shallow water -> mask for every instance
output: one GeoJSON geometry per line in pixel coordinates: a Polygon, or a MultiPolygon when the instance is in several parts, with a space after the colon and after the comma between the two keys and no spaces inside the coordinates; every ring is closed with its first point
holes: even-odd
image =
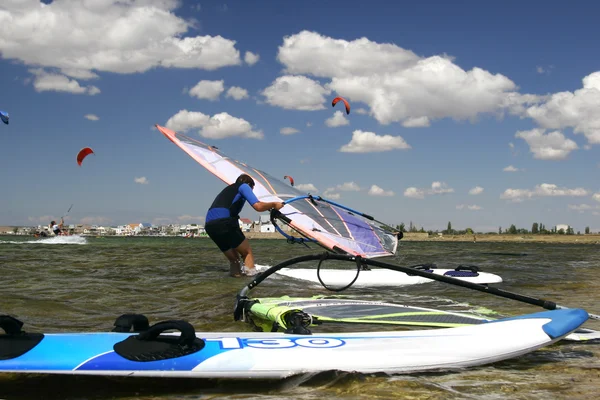
{"type": "MultiPolygon", "coordinates": [[[[197,331],[251,331],[250,325],[233,321],[232,310],[236,294],[249,279],[228,278],[225,259],[209,239],[159,238],[67,238],[37,239],[17,237],[0,237],[0,313],[15,316],[25,323],[24,329],[30,332],[110,331],[117,316],[131,312],[146,314],[151,323],[167,319],[185,319],[194,325],[197,331]]],[[[0,375],[0,399],[205,399],[224,398],[247,399],[392,399],[597,399],[600,388],[600,343],[562,342],[521,357],[488,366],[448,372],[388,376],[327,372],[313,376],[301,376],[279,381],[232,381],[180,379],[108,378],[32,375],[28,376],[0,375]]],[[[579,307],[600,315],[600,246],[588,244],[403,242],[396,262],[402,265],[432,262],[440,266],[477,265],[484,271],[502,275],[504,282],[496,286],[513,292],[554,301],[567,307],[579,307]]],[[[476,310],[483,307],[507,315],[543,311],[538,307],[438,282],[400,288],[348,289],[342,294],[456,311],[476,310]]],[[[321,252],[319,248],[308,249],[279,240],[252,240],[258,264],[273,265],[290,257],[321,252]]],[[[332,294],[323,288],[284,278],[270,278],[250,293],[254,297],[266,296],[332,294]]],[[[600,329],[600,323],[591,320],[585,327],[600,329]]]]}

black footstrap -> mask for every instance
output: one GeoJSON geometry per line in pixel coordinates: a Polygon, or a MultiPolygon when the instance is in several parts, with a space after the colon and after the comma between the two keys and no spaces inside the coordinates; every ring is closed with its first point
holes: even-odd
{"type": "Polygon", "coordinates": [[[191,354],[201,350],[205,346],[205,342],[201,339],[196,337],[194,327],[187,322],[182,320],[170,320],[168,321],[160,322],[150,327],[139,334],[128,338],[115,344],[113,348],[116,353],[125,358],[132,361],[155,361],[180,357],[191,354]],[[160,335],[167,330],[177,330],[181,332],[181,336],[167,335],[160,335]]]}
{"type": "Polygon", "coordinates": [[[149,322],[147,317],[141,314],[123,314],[115,320],[114,327],[112,330],[114,332],[141,332],[147,330],[149,327],[149,322]]]}
{"type": "Polygon", "coordinates": [[[22,330],[23,322],[15,318],[8,315],[0,315],[0,327],[6,334],[0,334],[0,360],[6,360],[16,358],[26,353],[39,344],[44,337],[44,335],[40,333],[27,333],[22,330]]]}

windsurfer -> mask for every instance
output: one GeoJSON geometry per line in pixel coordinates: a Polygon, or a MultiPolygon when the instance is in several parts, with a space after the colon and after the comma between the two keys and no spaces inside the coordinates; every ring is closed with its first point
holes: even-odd
{"type": "Polygon", "coordinates": [[[228,186],[219,193],[214,200],[206,215],[205,224],[206,232],[224,254],[230,264],[230,275],[234,277],[245,275],[251,276],[257,273],[255,267],[252,250],[249,242],[243,233],[239,224],[239,215],[246,201],[258,212],[263,212],[272,209],[280,210],[285,205],[281,202],[260,202],[253,192],[255,181],[248,174],[241,174],[234,183],[228,186]],[[244,259],[245,271],[242,271],[240,256],[244,259]]]}

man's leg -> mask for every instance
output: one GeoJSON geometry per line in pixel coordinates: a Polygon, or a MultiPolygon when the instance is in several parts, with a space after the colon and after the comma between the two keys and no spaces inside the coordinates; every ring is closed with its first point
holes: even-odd
{"type": "Polygon", "coordinates": [[[252,275],[255,270],[254,258],[250,244],[248,239],[244,239],[244,240],[239,246],[235,248],[235,251],[241,255],[244,260],[244,263],[246,270],[253,271],[249,274],[252,275]]]}
{"type": "Polygon", "coordinates": [[[242,273],[240,260],[239,257],[238,253],[234,249],[230,249],[228,250],[223,252],[223,253],[228,260],[230,264],[230,276],[236,277],[240,277],[242,273]]]}

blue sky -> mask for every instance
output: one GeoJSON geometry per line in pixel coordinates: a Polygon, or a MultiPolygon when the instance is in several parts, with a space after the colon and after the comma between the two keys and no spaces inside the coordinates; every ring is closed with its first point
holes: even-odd
{"type": "MultiPolygon", "coordinates": [[[[10,113],[10,125],[0,124],[1,179],[0,225],[38,225],[61,216],[74,203],[67,222],[113,225],[137,222],[170,223],[202,223],[207,208],[223,184],[152,128],[156,122],[219,147],[225,154],[276,176],[292,175],[299,187],[360,210],[393,224],[412,222],[427,229],[444,229],[450,220],[454,228],[493,231],[513,225],[530,229],[533,222],[600,231],[600,54],[596,51],[598,34],[596,19],[600,4],[590,1],[571,3],[545,1],[486,3],[471,1],[388,2],[176,1],[20,0],[0,4],[0,109],[10,113]],[[343,95],[353,106],[350,115],[343,114],[341,104],[331,108],[332,98],[343,95]],[[78,150],[88,146],[95,150],[79,168],[75,160],[78,150]]],[[[258,217],[248,206],[242,216],[258,217]]]]}

